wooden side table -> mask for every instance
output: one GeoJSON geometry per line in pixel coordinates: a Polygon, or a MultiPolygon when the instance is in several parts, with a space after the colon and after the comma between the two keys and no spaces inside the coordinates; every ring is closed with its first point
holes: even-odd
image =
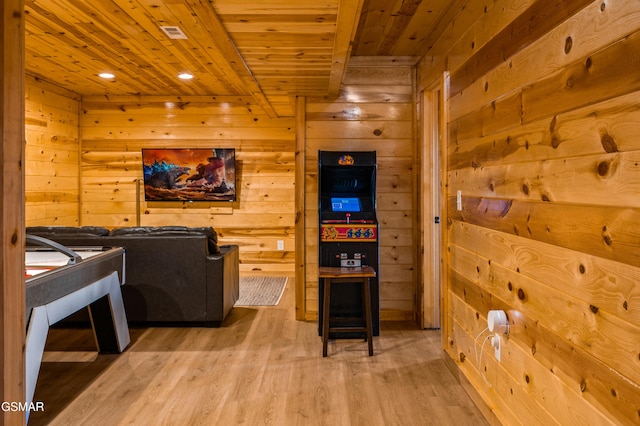
{"type": "Polygon", "coordinates": [[[370,284],[369,279],[376,277],[376,272],[372,267],[368,266],[362,267],[319,267],[318,272],[318,277],[324,280],[323,311],[322,325],[323,357],[327,357],[327,352],[329,333],[345,333],[362,332],[366,334],[366,338],[368,345],[369,356],[373,355],[370,284]],[[332,285],[338,285],[344,282],[360,281],[362,283],[363,301],[364,327],[342,326],[338,326],[330,327],[330,305],[331,289],[332,285]]]}

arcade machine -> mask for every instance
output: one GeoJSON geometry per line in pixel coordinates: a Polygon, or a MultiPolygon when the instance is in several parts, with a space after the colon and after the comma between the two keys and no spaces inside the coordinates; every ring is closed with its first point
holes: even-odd
{"type": "MultiPolygon", "coordinates": [[[[379,335],[379,264],[378,224],[376,214],[376,173],[377,167],[375,151],[357,152],[327,151],[319,151],[318,187],[319,205],[319,266],[346,267],[372,266],[378,275],[370,280],[371,290],[372,320],[373,335],[379,335]]],[[[330,318],[348,325],[349,318],[363,318],[362,307],[362,294],[359,282],[351,283],[347,282],[331,290],[330,318]]],[[[323,318],[323,310],[324,280],[320,280],[318,297],[319,303],[319,334],[322,334],[321,326],[323,318]]]]}

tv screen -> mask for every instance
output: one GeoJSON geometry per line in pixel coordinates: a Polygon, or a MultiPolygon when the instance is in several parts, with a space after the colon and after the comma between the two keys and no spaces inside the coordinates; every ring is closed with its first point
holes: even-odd
{"type": "Polygon", "coordinates": [[[236,201],[236,179],[235,150],[227,148],[161,148],[159,149],[142,149],[142,160],[143,164],[145,201],[236,201]]]}
{"type": "Polygon", "coordinates": [[[360,212],[361,208],[360,203],[358,198],[344,198],[331,198],[332,211],[337,212],[360,212]]]}

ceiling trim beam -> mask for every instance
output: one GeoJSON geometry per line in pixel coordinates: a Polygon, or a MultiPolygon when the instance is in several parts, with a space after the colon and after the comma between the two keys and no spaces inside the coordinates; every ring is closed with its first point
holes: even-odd
{"type": "Polygon", "coordinates": [[[330,75],[329,90],[329,96],[334,97],[338,95],[351,52],[355,38],[362,9],[364,0],[340,0],[338,10],[332,62],[330,75]]]}
{"type": "Polygon", "coordinates": [[[186,0],[187,4],[197,11],[197,15],[202,18],[203,25],[206,31],[211,34],[213,40],[215,40],[216,46],[221,54],[222,61],[215,61],[226,69],[221,70],[225,74],[240,93],[244,92],[248,90],[259,106],[263,108],[269,117],[276,118],[277,114],[273,107],[262,90],[259,84],[253,75],[229,34],[223,25],[221,19],[215,11],[211,2],[199,0],[186,0]]]}

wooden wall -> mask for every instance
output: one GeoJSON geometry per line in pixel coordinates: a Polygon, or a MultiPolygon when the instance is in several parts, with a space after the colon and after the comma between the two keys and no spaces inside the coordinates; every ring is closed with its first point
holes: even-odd
{"type": "MultiPolygon", "coordinates": [[[[0,152],[0,185],[2,189],[2,201],[0,205],[0,342],[0,360],[2,377],[0,387],[0,399],[4,402],[23,402],[26,393],[25,378],[25,333],[26,327],[25,304],[24,257],[24,231],[23,226],[25,218],[24,199],[24,147],[25,133],[24,128],[25,110],[24,93],[25,80],[23,71],[24,57],[24,4],[22,0],[5,0],[0,5],[0,135],[1,139],[0,152]]],[[[23,411],[4,409],[0,413],[0,425],[25,425],[25,415],[23,411]]]]}
{"type": "Polygon", "coordinates": [[[240,248],[240,272],[244,275],[292,275],[294,258],[294,215],[295,131],[293,118],[270,119],[250,98],[179,97],[87,97],[83,98],[80,122],[81,156],[81,224],[110,227],[178,225],[195,227],[214,226],[223,244],[238,244],[240,248]],[[145,203],[143,194],[141,152],[142,147],[213,147],[236,148],[238,203],[145,203]],[[277,240],[284,240],[284,251],[277,251],[277,240]]]}
{"type": "Polygon", "coordinates": [[[444,35],[418,64],[419,87],[429,86],[445,70],[449,70],[448,129],[445,134],[447,219],[445,274],[444,348],[497,418],[505,424],[638,424],[640,420],[640,166],[640,2],[620,0],[593,1],[499,1],[456,3],[444,35]],[[501,362],[497,362],[485,341],[486,315],[490,309],[506,310],[512,329],[503,342],[501,362]],[[456,211],[455,191],[462,190],[462,211],[456,211]]]}
{"type": "Polygon", "coordinates": [[[305,211],[306,319],[317,318],[318,298],[317,276],[318,258],[318,203],[317,196],[318,150],[337,151],[376,151],[378,164],[377,179],[377,212],[380,230],[380,257],[379,268],[381,320],[414,319],[416,289],[415,254],[416,201],[415,196],[416,165],[413,122],[414,71],[411,63],[401,58],[381,59],[359,57],[351,59],[339,98],[335,100],[307,99],[306,107],[305,184],[306,188],[305,211]]]}
{"type": "Polygon", "coordinates": [[[74,93],[26,75],[25,84],[25,189],[26,203],[25,218],[27,226],[44,225],[62,225],[73,226],[79,223],[79,121],[80,98],[74,93]]]}

